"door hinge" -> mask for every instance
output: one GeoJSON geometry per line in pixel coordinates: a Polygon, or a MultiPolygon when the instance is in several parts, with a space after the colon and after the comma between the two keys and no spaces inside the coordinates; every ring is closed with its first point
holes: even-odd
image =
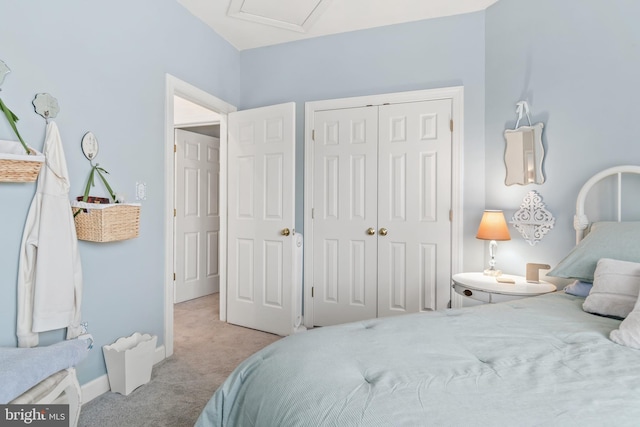
{"type": "Polygon", "coordinates": [[[312,140],[315,141],[315,130],[316,129],[312,130],[312,140]]]}
{"type": "Polygon", "coordinates": [[[450,119],[450,131],[453,132],[454,126],[453,119],[450,119]]]}
{"type": "Polygon", "coordinates": [[[311,218],[314,219],[315,211],[314,207],[313,209],[312,207],[311,214],[311,218]]]}
{"type": "Polygon", "coordinates": [[[453,220],[453,212],[451,208],[449,211],[449,221],[452,222],[453,220]]]}
{"type": "Polygon", "coordinates": [[[314,287],[312,287],[311,290],[311,297],[314,298],[314,287]]]}
{"type": "Polygon", "coordinates": [[[176,278],[176,274],[174,271],[173,275],[173,279],[175,282],[176,278]]]}
{"type": "Polygon", "coordinates": [[[174,144],[174,153],[178,152],[177,151],[177,144],[174,144]]]}
{"type": "Polygon", "coordinates": [[[174,207],[173,214],[173,216],[176,217],[177,215],[177,211],[174,207]]]}

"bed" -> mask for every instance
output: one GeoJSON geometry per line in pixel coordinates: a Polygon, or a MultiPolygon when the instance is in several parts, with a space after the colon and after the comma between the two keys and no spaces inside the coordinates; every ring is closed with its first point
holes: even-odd
{"type": "MultiPolygon", "coordinates": [[[[196,426],[431,426],[638,425],[640,416],[640,303],[636,304],[640,287],[640,224],[616,221],[589,228],[581,190],[574,224],[579,234],[579,244],[549,274],[572,279],[573,294],[561,292],[502,303],[385,318],[315,329],[285,338],[270,345],[242,362],[214,394],[198,418],[196,426]]],[[[599,180],[615,174],[621,183],[623,173],[640,173],[640,166],[620,166],[601,173],[582,188],[586,193],[599,180]]]]}

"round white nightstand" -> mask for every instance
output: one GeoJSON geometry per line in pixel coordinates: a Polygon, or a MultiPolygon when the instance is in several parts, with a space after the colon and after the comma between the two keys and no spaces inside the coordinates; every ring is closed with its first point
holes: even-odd
{"type": "Polygon", "coordinates": [[[556,286],[550,283],[542,281],[538,283],[531,283],[526,281],[525,277],[504,274],[499,278],[512,279],[515,283],[502,283],[497,281],[496,277],[484,275],[481,271],[477,273],[463,273],[455,274],[452,278],[454,288],[457,293],[472,299],[488,303],[494,303],[512,300],[539,295],[556,291],[556,286]]]}

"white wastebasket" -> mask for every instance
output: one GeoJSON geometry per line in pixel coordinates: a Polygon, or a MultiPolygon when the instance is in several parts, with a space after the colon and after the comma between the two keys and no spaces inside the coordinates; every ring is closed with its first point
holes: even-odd
{"type": "Polygon", "coordinates": [[[107,368],[111,391],[126,395],[130,394],[136,388],[149,382],[151,377],[152,370],[157,339],[156,335],[142,334],[137,332],[130,336],[120,338],[110,345],[103,346],[103,352],[107,368]]]}

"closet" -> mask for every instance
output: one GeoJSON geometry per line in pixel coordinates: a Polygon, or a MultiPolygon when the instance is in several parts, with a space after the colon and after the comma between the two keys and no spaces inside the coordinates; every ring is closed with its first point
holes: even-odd
{"type": "Polygon", "coordinates": [[[305,223],[305,234],[311,233],[310,261],[304,266],[311,269],[306,275],[305,287],[311,285],[313,325],[322,326],[385,316],[445,308],[450,299],[452,179],[452,99],[445,98],[412,102],[401,102],[313,111],[312,146],[307,145],[307,167],[312,166],[306,177],[312,181],[306,186],[312,190],[306,203],[311,203],[311,224],[305,223]]]}

